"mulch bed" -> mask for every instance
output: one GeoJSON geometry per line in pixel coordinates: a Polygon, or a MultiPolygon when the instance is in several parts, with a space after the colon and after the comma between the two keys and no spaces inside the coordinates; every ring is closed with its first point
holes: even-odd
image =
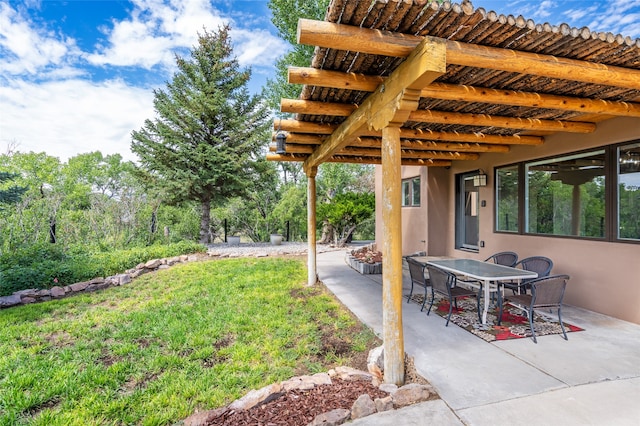
{"type": "Polygon", "coordinates": [[[373,399],[385,397],[389,395],[369,382],[363,381],[345,381],[334,377],[332,384],[317,386],[309,391],[292,390],[285,393],[280,397],[267,403],[257,406],[245,411],[227,411],[210,420],[206,425],[217,426],[229,426],[250,425],[261,426],[280,425],[295,426],[300,425],[304,426],[311,422],[318,415],[338,408],[350,409],[357,398],[366,393],[373,399]]]}

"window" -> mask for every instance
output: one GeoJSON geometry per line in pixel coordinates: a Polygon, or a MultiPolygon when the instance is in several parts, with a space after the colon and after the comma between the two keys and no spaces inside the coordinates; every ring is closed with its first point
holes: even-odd
{"type": "Polygon", "coordinates": [[[526,202],[525,217],[526,233],[603,238],[605,233],[605,150],[556,158],[525,164],[525,196],[526,202]]]}
{"type": "Polygon", "coordinates": [[[420,206],[420,177],[414,177],[402,181],[402,206],[420,206]]]}
{"type": "Polygon", "coordinates": [[[640,143],[633,144],[619,147],[617,153],[618,174],[617,189],[618,232],[617,237],[620,239],[640,240],[640,143]]]}
{"type": "Polygon", "coordinates": [[[519,174],[519,168],[517,165],[496,169],[495,179],[496,191],[496,231],[514,232],[518,231],[519,188],[518,182],[519,174]]]}
{"type": "Polygon", "coordinates": [[[640,242],[640,140],[593,150],[496,168],[495,173],[495,232],[502,232],[596,239],[608,241],[640,242]]]}
{"type": "Polygon", "coordinates": [[[456,175],[456,248],[474,250],[478,250],[479,232],[479,195],[478,188],[474,186],[473,179],[479,172],[473,172],[456,175]]]}

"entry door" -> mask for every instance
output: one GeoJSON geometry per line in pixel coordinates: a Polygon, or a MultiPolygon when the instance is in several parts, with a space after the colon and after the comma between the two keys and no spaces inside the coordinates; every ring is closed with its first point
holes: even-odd
{"type": "Polygon", "coordinates": [[[479,193],[478,188],[473,185],[473,178],[477,173],[473,172],[471,173],[457,175],[456,184],[456,248],[460,248],[474,250],[478,250],[479,234],[479,193]]]}

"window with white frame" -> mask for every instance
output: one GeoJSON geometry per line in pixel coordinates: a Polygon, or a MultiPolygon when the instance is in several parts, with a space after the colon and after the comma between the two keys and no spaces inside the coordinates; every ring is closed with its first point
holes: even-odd
{"type": "Polygon", "coordinates": [[[420,206],[420,177],[415,177],[402,180],[402,206],[420,206]]]}

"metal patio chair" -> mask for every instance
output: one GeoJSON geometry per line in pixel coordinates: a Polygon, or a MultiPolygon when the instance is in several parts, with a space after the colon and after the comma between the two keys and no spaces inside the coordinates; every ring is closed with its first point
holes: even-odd
{"type": "Polygon", "coordinates": [[[407,262],[409,269],[411,284],[411,289],[408,297],[407,303],[409,303],[411,299],[412,294],[414,290],[414,285],[416,285],[424,288],[424,297],[423,302],[421,307],[421,311],[423,310],[426,302],[428,293],[428,289],[431,285],[429,279],[425,275],[425,265],[409,256],[405,258],[407,262]]]}
{"type": "Polygon", "coordinates": [[[457,279],[456,275],[432,265],[427,265],[427,269],[429,274],[432,291],[432,295],[430,304],[427,315],[429,315],[434,302],[436,292],[448,298],[449,304],[449,310],[445,326],[448,326],[454,305],[457,310],[457,299],[463,297],[476,297],[477,303],[478,320],[481,322],[480,309],[480,293],[461,287],[457,286],[457,279]]]}
{"type": "MultiPolygon", "coordinates": [[[[514,267],[523,269],[523,270],[535,272],[538,274],[538,278],[549,276],[553,267],[553,263],[551,259],[543,256],[532,256],[518,261],[514,267]]],[[[529,280],[524,280],[520,283],[515,281],[502,283],[503,286],[512,290],[513,294],[516,294],[516,290],[518,290],[522,293],[526,293],[528,286],[526,285],[529,280]]]]}
{"type": "Polygon", "coordinates": [[[485,262],[491,262],[497,264],[511,267],[515,266],[518,260],[518,256],[517,253],[509,251],[505,251],[503,252],[499,252],[492,255],[485,259],[485,262]]]}
{"type": "MultiPolygon", "coordinates": [[[[563,299],[567,282],[571,278],[567,275],[555,275],[534,279],[522,284],[529,286],[532,294],[516,294],[505,298],[505,302],[513,306],[526,312],[529,322],[534,343],[537,343],[533,321],[533,317],[536,309],[557,309],[558,317],[563,334],[563,339],[568,340],[568,338],[563,324],[561,315],[563,299]]],[[[498,320],[498,325],[501,325],[502,314],[501,310],[498,320]]]]}

